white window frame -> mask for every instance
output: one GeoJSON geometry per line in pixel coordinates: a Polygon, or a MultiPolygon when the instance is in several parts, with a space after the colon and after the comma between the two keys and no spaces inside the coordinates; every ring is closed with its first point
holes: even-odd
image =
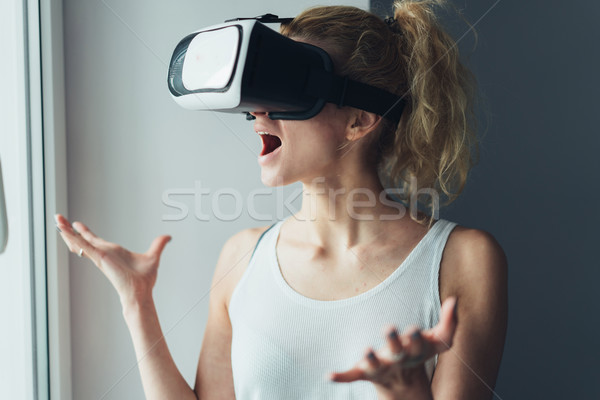
{"type": "Polygon", "coordinates": [[[40,223],[44,222],[46,239],[47,297],[49,391],[51,400],[72,400],[71,363],[69,273],[68,251],[55,229],[54,214],[58,212],[66,214],[67,208],[67,167],[64,68],[63,33],[63,0],[37,1],[27,0],[32,4],[31,8],[37,8],[38,18],[41,35],[37,36],[40,49],[40,81],[41,93],[39,103],[43,105],[41,112],[43,124],[43,160],[45,204],[39,204],[37,208],[44,209],[44,216],[39,216],[40,223]]]}
{"type": "Polygon", "coordinates": [[[62,0],[41,1],[35,0],[7,0],[3,8],[11,13],[7,18],[15,18],[6,32],[17,41],[9,49],[17,58],[9,57],[9,70],[16,71],[16,76],[4,77],[14,81],[7,96],[14,97],[16,114],[11,119],[10,129],[2,133],[11,145],[3,154],[10,163],[10,168],[2,168],[6,184],[7,174],[12,173],[10,192],[5,193],[7,198],[9,230],[6,258],[0,258],[0,266],[7,277],[14,279],[15,290],[5,294],[15,305],[13,316],[17,316],[18,331],[23,333],[23,338],[7,337],[17,341],[15,354],[24,355],[25,359],[20,361],[14,376],[19,378],[8,386],[9,394],[28,400],[72,400],[68,251],[56,231],[53,217],[56,212],[67,213],[67,185],[64,82],[62,0]]]}

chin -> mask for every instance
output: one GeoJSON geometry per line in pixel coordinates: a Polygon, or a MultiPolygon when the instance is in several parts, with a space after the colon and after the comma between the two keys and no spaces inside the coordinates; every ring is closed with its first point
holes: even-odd
{"type": "Polygon", "coordinates": [[[261,180],[264,185],[270,187],[274,187],[285,186],[291,183],[284,176],[280,175],[273,176],[269,174],[263,173],[261,173],[261,180]]]}

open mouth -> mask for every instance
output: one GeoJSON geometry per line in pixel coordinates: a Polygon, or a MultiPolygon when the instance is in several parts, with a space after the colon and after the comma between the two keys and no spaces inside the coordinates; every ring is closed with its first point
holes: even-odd
{"type": "Polygon", "coordinates": [[[282,145],[282,143],[280,138],[274,135],[267,132],[256,132],[260,135],[263,145],[263,147],[260,156],[263,156],[272,152],[282,145]]]}

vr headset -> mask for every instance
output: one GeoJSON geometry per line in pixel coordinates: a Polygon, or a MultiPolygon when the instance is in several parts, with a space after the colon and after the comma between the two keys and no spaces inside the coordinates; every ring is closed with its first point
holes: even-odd
{"type": "Polygon", "coordinates": [[[276,32],[264,23],[288,23],[293,18],[279,18],[275,15],[267,14],[256,18],[239,18],[193,32],[180,41],[173,53],[168,71],[168,86],[174,100],[182,107],[192,110],[209,110],[234,113],[246,113],[248,119],[255,119],[248,112],[268,112],[269,119],[305,120],[313,117],[319,113],[327,102],[341,106],[350,106],[380,115],[398,123],[404,107],[404,99],[387,91],[337,75],[333,71],[333,63],[327,52],[316,46],[295,41],[276,32]]]}

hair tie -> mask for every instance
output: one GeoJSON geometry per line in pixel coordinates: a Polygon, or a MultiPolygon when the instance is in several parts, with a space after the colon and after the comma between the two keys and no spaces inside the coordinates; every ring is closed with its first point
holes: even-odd
{"type": "Polygon", "coordinates": [[[384,19],[384,21],[388,26],[388,27],[393,33],[402,34],[402,31],[399,26],[397,22],[399,22],[393,17],[388,17],[384,19]]]}

